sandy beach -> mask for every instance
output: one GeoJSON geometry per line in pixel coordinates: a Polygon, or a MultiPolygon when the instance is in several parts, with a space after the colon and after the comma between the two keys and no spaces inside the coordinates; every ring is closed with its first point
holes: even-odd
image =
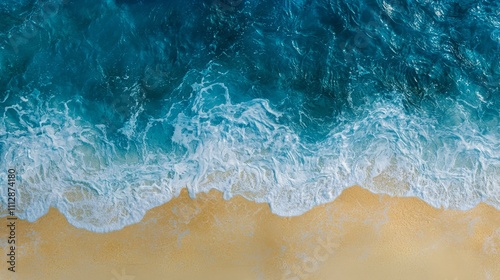
{"type": "MultiPolygon", "coordinates": [[[[118,231],[102,234],[95,233],[73,227],[55,208],[35,223],[17,221],[18,244],[16,273],[9,272],[4,261],[0,273],[0,279],[41,280],[92,279],[96,280],[189,279],[424,279],[500,279],[500,211],[483,204],[469,211],[460,211],[436,209],[415,198],[397,198],[371,193],[359,187],[351,187],[333,202],[318,207],[298,217],[285,218],[274,215],[266,204],[256,204],[238,196],[227,201],[217,191],[199,195],[193,201],[185,192],[166,204],[149,211],[142,221],[118,231]]],[[[7,232],[3,226],[0,243],[6,244],[7,232]]],[[[4,245],[4,260],[7,251],[4,245]]]]}

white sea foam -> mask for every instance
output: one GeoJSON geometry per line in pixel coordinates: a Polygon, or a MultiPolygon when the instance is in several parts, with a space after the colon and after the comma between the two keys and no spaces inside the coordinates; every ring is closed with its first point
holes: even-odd
{"type": "MultiPolygon", "coordinates": [[[[168,153],[151,148],[148,139],[154,136],[149,130],[156,125],[162,125],[167,119],[151,119],[144,130],[140,130],[135,123],[138,114],[132,114],[123,131],[128,139],[140,139],[125,149],[110,140],[103,125],[92,125],[82,120],[71,117],[66,103],[56,109],[46,108],[46,113],[51,117],[45,117],[27,133],[13,132],[2,145],[2,169],[7,170],[6,162],[15,163],[19,178],[19,217],[33,222],[46,213],[51,206],[58,208],[74,226],[98,232],[116,230],[141,220],[146,211],[168,201],[179,194],[182,188],[187,188],[191,196],[214,189],[219,189],[227,200],[237,194],[258,202],[267,202],[275,214],[285,216],[299,215],[320,204],[334,200],[345,188],[357,184],[373,191],[402,196],[416,196],[436,207],[468,209],[483,201],[500,209],[500,144],[498,130],[480,131],[474,123],[466,121],[467,113],[458,102],[447,109],[455,113],[446,120],[461,123],[452,130],[442,129],[439,123],[422,113],[419,117],[410,116],[402,109],[398,100],[375,102],[355,118],[336,126],[325,139],[314,143],[305,142],[289,127],[278,122],[283,113],[273,109],[265,98],[241,103],[232,103],[224,83],[200,84],[193,85],[192,115],[182,111],[175,116],[172,140],[177,149],[168,153]],[[218,100],[209,92],[218,90],[218,100]]],[[[12,106],[6,109],[26,122],[33,112],[18,106],[12,106]]],[[[16,122],[6,115],[1,123],[1,129],[5,131],[16,122]]],[[[2,204],[6,205],[5,188],[2,188],[2,204]]]]}

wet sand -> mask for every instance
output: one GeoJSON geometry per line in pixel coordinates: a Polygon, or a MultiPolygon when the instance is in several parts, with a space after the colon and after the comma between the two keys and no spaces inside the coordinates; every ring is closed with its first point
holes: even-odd
{"type": "Polygon", "coordinates": [[[91,279],[95,280],[190,279],[312,279],[438,279],[442,280],[469,279],[500,279],[500,211],[483,204],[469,211],[460,211],[436,209],[415,198],[397,198],[371,193],[359,187],[351,187],[332,203],[317,207],[298,217],[285,218],[274,215],[266,204],[257,204],[238,197],[225,201],[217,191],[198,195],[194,201],[185,192],[166,204],[149,211],[141,222],[110,233],[95,233],[73,227],[56,209],[51,209],[48,214],[33,223],[17,221],[17,235],[18,243],[16,273],[7,272],[6,259],[6,226],[2,227],[0,241],[4,249],[0,279],[42,280],[91,279]]]}

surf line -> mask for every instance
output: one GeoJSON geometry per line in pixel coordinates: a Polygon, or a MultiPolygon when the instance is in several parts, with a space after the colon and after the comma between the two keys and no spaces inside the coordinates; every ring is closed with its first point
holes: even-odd
{"type": "Polygon", "coordinates": [[[9,265],[7,269],[12,272],[16,272],[16,226],[16,222],[17,218],[15,214],[16,208],[16,170],[12,168],[8,170],[8,183],[7,181],[8,189],[8,209],[7,224],[9,235],[7,241],[10,246],[8,249],[9,253],[7,255],[7,262],[9,265]]]}

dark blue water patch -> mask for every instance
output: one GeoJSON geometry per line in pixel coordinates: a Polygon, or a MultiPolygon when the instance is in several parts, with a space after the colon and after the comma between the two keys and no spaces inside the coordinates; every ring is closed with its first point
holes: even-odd
{"type": "MultiPolygon", "coordinates": [[[[277,107],[287,98],[278,92],[300,92],[303,112],[312,118],[333,122],[340,112],[356,110],[384,91],[398,92],[403,95],[407,107],[417,106],[428,95],[437,94],[448,97],[458,94],[459,90],[453,88],[454,72],[480,86],[486,92],[493,90],[491,84],[499,74],[494,72],[494,62],[498,55],[498,44],[490,39],[493,28],[487,21],[477,21],[477,7],[468,2],[459,2],[436,5],[399,1],[379,2],[375,1],[355,2],[345,1],[293,2],[267,1],[241,2],[236,9],[223,9],[215,2],[205,1],[165,2],[157,1],[118,1],[116,7],[95,1],[65,2],[57,16],[65,21],[64,28],[49,31],[49,36],[59,36],[59,40],[39,43],[43,36],[23,46],[22,54],[7,54],[5,72],[7,79],[14,79],[16,73],[24,73],[30,63],[33,74],[28,79],[43,75],[43,71],[56,72],[60,79],[50,78],[52,84],[68,82],[74,85],[85,99],[111,107],[115,111],[119,103],[131,101],[124,88],[130,88],[137,83],[144,96],[144,101],[169,99],[178,89],[192,86],[182,82],[190,70],[202,71],[210,62],[218,62],[241,77],[230,93],[239,103],[253,98],[267,98],[277,107]],[[352,102],[347,102],[349,88],[360,81],[368,86],[361,92],[357,90],[352,102]],[[40,53],[45,53],[45,62],[40,61],[40,53]]],[[[496,3],[486,3],[480,8],[494,15],[496,3]]],[[[117,122],[126,120],[129,116],[125,113],[112,113],[108,118],[117,117],[117,122]]],[[[23,14],[25,10],[12,10],[12,17],[23,14]]]]}

